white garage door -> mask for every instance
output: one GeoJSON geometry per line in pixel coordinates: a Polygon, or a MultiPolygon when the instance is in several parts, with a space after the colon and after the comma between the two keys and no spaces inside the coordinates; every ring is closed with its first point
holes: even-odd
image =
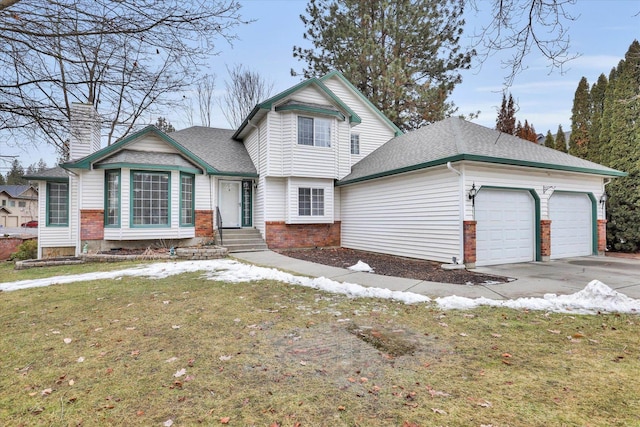
{"type": "Polygon", "coordinates": [[[535,203],[529,191],[515,190],[482,189],[476,196],[476,202],[475,215],[477,223],[476,236],[476,264],[479,266],[533,261],[535,257],[535,203]]]}
{"type": "Polygon", "coordinates": [[[593,254],[592,204],[591,200],[586,194],[554,193],[549,200],[549,217],[551,221],[551,258],[555,259],[576,256],[584,256],[593,254]]]}

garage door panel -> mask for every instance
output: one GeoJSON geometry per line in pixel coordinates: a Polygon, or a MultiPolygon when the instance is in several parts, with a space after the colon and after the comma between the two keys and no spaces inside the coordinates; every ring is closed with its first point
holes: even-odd
{"type": "Polygon", "coordinates": [[[476,214],[477,228],[476,241],[477,265],[487,265],[533,261],[535,250],[534,236],[535,232],[535,204],[532,197],[528,191],[521,191],[486,189],[479,192],[476,198],[476,214]]]}
{"type": "Polygon", "coordinates": [[[554,193],[549,200],[549,217],[551,221],[551,258],[554,259],[577,256],[587,256],[593,253],[593,217],[592,201],[586,194],[568,193],[554,193]]]}

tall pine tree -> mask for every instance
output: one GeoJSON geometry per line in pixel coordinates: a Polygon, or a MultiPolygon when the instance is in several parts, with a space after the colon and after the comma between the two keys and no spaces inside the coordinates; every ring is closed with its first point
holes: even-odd
{"type": "Polygon", "coordinates": [[[589,132],[589,147],[586,158],[597,163],[601,163],[601,133],[605,96],[608,84],[608,78],[602,73],[593,85],[590,92],[591,110],[591,114],[589,132]]]}
{"type": "Polygon", "coordinates": [[[568,152],[566,137],[561,124],[559,124],[557,132],[555,138],[555,146],[556,150],[566,153],[568,152]]]}
{"type": "Polygon", "coordinates": [[[464,25],[463,14],[464,0],[310,0],[301,19],[306,28],[304,38],[312,42],[313,48],[293,47],[293,56],[307,63],[303,73],[305,77],[321,76],[333,70],[340,71],[377,107],[401,129],[408,130],[439,120],[455,112],[455,107],[447,99],[456,85],[461,82],[460,70],[469,68],[471,59],[475,52],[463,50],[459,44],[464,25]]]}
{"type": "Polygon", "coordinates": [[[506,94],[503,93],[503,96],[501,106],[496,122],[496,130],[512,135],[514,135],[516,130],[516,125],[515,110],[513,98],[510,93],[507,101],[506,94]]]}
{"type": "Polygon", "coordinates": [[[611,117],[610,123],[603,120],[602,134],[607,137],[603,140],[602,155],[606,165],[629,173],[627,177],[616,179],[607,186],[608,199],[607,214],[608,243],[615,250],[634,253],[640,249],[640,90],[640,43],[634,41],[629,47],[624,60],[620,62],[615,72],[615,84],[611,85],[612,78],[606,96],[604,117],[611,117]]]}
{"type": "Polygon", "coordinates": [[[572,111],[571,122],[571,134],[569,140],[569,153],[580,158],[588,158],[588,151],[590,148],[590,134],[589,129],[592,116],[592,105],[589,90],[589,85],[586,78],[582,77],[575,92],[572,111]]]}
{"type": "Polygon", "coordinates": [[[550,130],[548,130],[547,134],[544,141],[544,146],[546,147],[555,149],[556,148],[555,143],[555,139],[552,134],[550,130]]]}

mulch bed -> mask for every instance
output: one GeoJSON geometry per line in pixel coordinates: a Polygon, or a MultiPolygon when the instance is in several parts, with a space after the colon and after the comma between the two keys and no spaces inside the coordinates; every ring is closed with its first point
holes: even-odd
{"type": "Polygon", "coordinates": [[[318,248],[316,249],[280,250],[276,252],[290,257],[341,268],[346,268],[354,265],[359,261],[364,262],[374,269],[376,274],[437,282],[456,284],[484,284],[488,282],[493,283],[497,282],[504,283],[508,281],[506,277],[481,274],[462,269],[456,270],[445,270],[441,268],[442,263],[401,257],[384,254],[341,248],[318,248]]]}

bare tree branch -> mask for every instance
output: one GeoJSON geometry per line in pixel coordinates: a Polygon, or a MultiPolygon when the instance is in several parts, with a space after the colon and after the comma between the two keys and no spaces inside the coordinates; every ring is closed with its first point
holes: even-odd
{"type": "MultiPolygon", "coordinates": [[[[543,55],[549,62],[550,71],[558,69],[562,72],[566,63],[580,55],[570,52],[569,24],[579,18],[570,13],[570,8],[576,4],[577,0],[491,0],[491,21],[486,25],[481,27],[474,35],[474,46],[478,53],[478,57],[481,63],[497,51],[511,51],[511,57],[503,63],[504,68],[508,70],[505,79],[505,86],[511,86],[515,77],[526,68],[524,61],[527,56],[534,50],[543,55]]],[[[469,0],[471,9],[480,12],[480,2],[473,0],[469,0]]]]}
{"type": "Polygon", "coordinates": [[[199,79],[198,70],[205,68],[205,61],[217,53],[217,41],[221,39],[231,43],[235,37],[231,30],[244,21],[239,14],[240,6],[238,0],[138,0],[134,2],[105,0],[28,0],[12,1],[0,0],[0,35],[3,45],[0,55],[0,133],[16,139],[35,138],[64,149],[68,134],[67,127],[71,102],[93,103],[108,126],[107,136],[108,144],[134,130],[140,119],[177,103],[174,95],[188,89],[199,79]]]}
{"type": "Polygon", "coordinates": [[[243,68],[242,64],[237,64],[231,70],[227,65],[227,69],[229,76],[229,80],[225,82],[226,93],[223,100],[220,104],[224,115],[228,122],[235,128],[239,127],[242,122],[249,114],[256,105],[270,96],[272,92],[274,84],[267,82],[259,73],[243,68]]]}

